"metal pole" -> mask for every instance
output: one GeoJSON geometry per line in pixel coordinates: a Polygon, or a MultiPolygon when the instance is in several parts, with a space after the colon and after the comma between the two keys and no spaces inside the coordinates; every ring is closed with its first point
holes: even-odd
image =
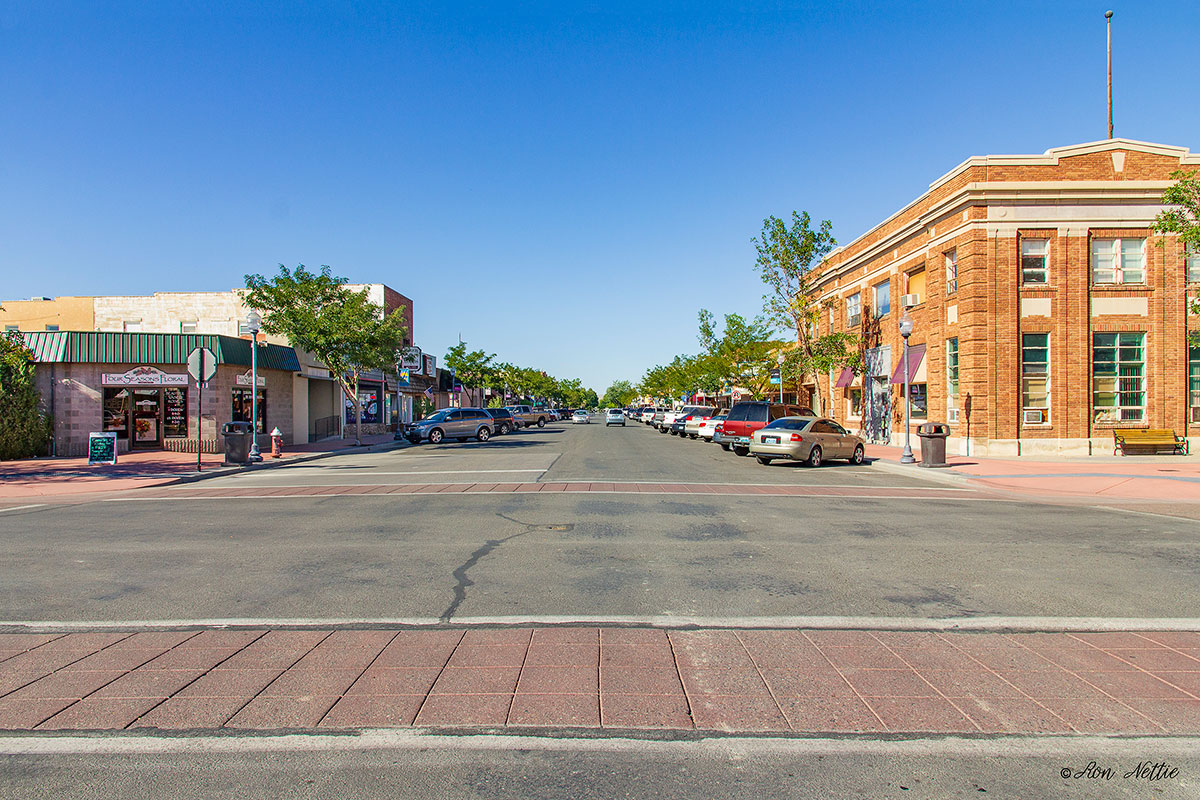
{"type": "Polygon", "coordinates": [[[900,462],[908,464],[915,463],[915,459],[911,448],[910,429],[909,364],[909,335],[904,334],[904,375],[905,433],[905,445],[900,462]]]}
{"type": "Polygon", "coordinates": [[[1108,140],[1113,139],[1112,78],[1111,35],[1111,20],[1114,12],[1110,10],[1105,12],[1107,32],[1107,59],[1108,81],[1108,140]]]}
{"type": "Polygon", "coordinates": [[[257,340],[258,330],[252,331],[252,372],[251,389],[252,407],[251,411],[252,443],[249,455],[251,461],[260,461],[261,457],[257,440],[258,417],[257,412],[257,340]]]}
{"type": "Polygon", "coordinates": [[[204,351],[202,348],[199,353],[199,366],[197,384],[197,470],[199,473],[202,469],[202,386],[203,380],[199,380],[205,375],[204,351]]]}

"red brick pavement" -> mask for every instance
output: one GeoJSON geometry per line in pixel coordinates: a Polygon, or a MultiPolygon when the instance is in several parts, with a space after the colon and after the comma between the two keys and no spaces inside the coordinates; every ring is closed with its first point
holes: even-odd
{"type": "Polygon", "coordinates": [[[676,630],[605,627],[537,627],[385,630],[230,630],[0,634],[0,728],[9,730],[122,729],[324,729],[411,726],[438,727],[549,727],[807,733],[1007,733],[1200,734],[1200,632],[1140,633],[971,633],[810,630],[676,630]]]}

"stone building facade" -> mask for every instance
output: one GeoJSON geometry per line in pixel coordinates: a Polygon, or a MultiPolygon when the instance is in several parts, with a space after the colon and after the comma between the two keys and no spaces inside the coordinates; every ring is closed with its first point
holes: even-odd
{"type": "Polygon", "coordinates": [[[1200,158],[1184,148],[1117,139],[1050,150],[1041,155],[972,157],[932,183],[928,192],[865,234],[832,252],[820,269],[819,288],[830,307],[820,323],[822,331],[852,330],[864,336],[865,369],[858,375],[845,371],[820,378],[819,392],[834,417],[875,440],[896,443],[903,439],[902,341],[896,322],[906,306],[914,322],[909,361],[913,422],[942,421],[951,425],[950,452],[997,455],[1112,453],[1114,428],[1162,428],[1200,438],[1200,348],[1188,346],[1187,336],[1200,322],[1188,313],[1188,298],[1200,291],[1200,255],[1185,252],[1176,236],[1159,236],[1151,229],[1174,170],[1200,168],[1200,158]]]}

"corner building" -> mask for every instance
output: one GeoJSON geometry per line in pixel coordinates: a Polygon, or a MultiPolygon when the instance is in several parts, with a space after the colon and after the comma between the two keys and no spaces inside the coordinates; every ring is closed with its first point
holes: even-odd
{"type": "Polygon", "coordinates": [[[902,340],[897,321],[906,306],[914,321],[908,360],[913,428],[926,420],[950,423],[949,453],[999,456],[1112,454],[1114,428],[1171,429],[1200,442],[1200,348],[1188,346],[1187,333],[1200,327],[1200,318],[1188,314],[1188,298],[1200,292],[1200,254],[1186,251],[1176,236],[1159,236],[1151,228],[1175,169],[1200,169],[1200,156],[1179,147],[1116,139],[1049,150],[1041,155],[972,157],[932,183],[928,192],[857,239],[833,251],[819,269],[818,290],[830,307],[820,321],[822,332],[851,330],[863,335],[865,368],[860,376],[847,370],[821,377],[817,389],[830,415],[877,442],[902,444],[904,433],[902,340]]]}

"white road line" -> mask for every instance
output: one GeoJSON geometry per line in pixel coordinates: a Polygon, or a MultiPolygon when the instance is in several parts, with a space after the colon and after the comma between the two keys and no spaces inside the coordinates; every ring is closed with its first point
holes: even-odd
{"type": "Polygon", "coordinates": [[[488,628],[522,626],[581,626],[646,627],[666,629],[777,629],[898,631],[921,632],[1189,632],[1200,631],[1200,618],[1141,618],[998,616],[936,618],[871,616],[803,616],[713,617],[662,615],[593,616],[511,615],[456,618],[448,623],[436,617],[367,618],[227,618],[156,620],[56,621],[0,621],[0,630],[42,633],[86,631],[194,628],[280,628],[415,627],[488,628]]]}
{"type": "MultiPolygon", "coordinates": [[[[542,492],[509,491],[501,492],[440,492],[352,493],[347,492],[282,495],[271,494],[226,496],[128,497],[102,499],[98,502],[161,502],[267,500],[289,500],[345,498],[352,499],[370,498],[487,497],[581,495],[620,495],[625,496],[697,498],[712,497],[734,497],[760,499],[817,500],[827,501],[845,499],[888,500],[922,502],[932,499],[926,496],[917,497],[901,494],[827,494],[793,495],[782,494],[766,495],[741,492],[707,492],[700,494],[681,492],[659,492],[565,490],[542,492]]],[[[977,497],[945,498],[963,503],[1024,503],[1019,499],[977,497]]],[[[253,488],[331,488],[322,486],[296,487],[264,487],[253,488]]],[[[418,484],[395,484],[388,486],[422,485],[418,484]]],[[[472,485],[450,483],[446,485],[472,485]]]]}
{"type": "Polygon", "coordinates": [[[42,503],[38,503],[36,504],[30,504],[12,507],[0,508],[0,513],[37,508],[47,505],[42,503]]]}
{"type": "MultiPolygon", "coordinates": [[[[379,471],[366,468],[361,469],[338,469],[336,475],[386,475],[390,476],[403,475],[469,474],[506,473],[535,473],[546,472],[545,468],[499,469],[477,469],[420,471],[379,471]]],[[[308,468],[303,467],[288,471],[287,475],[292,475],[306,471],[328,476],[330,470],[323,468],[308,468]]],[[[253,476],[261,478],[265,476],[253,476]]]]}
{"type": "Polygon", "coordinates": [[[332,735],[319,733],[274,735],[226,733],[220,735],[162,736],[145,734],[22,736],[0,737],[0,755],[121,755],[258,753],[283,752],[345,752],[381,750],[619,752],[691,755],[705,754],[742,755],[751,754],[941,756],[1026,758],[1053,755],[1091,760],[1152,753],[1157,757],[1196,758],[1198,738],[1185,736],[1117,737],[1098,735],[1064,735],[1024,734],[977,738],[935,736],[915,739],[853,738],[795,738],[727,735],[680,740],[634,739],[613,731],[608,737],[547,737],[522,735],[480,734],[449,736],[418,729],[373,729],[332,735]]]}

